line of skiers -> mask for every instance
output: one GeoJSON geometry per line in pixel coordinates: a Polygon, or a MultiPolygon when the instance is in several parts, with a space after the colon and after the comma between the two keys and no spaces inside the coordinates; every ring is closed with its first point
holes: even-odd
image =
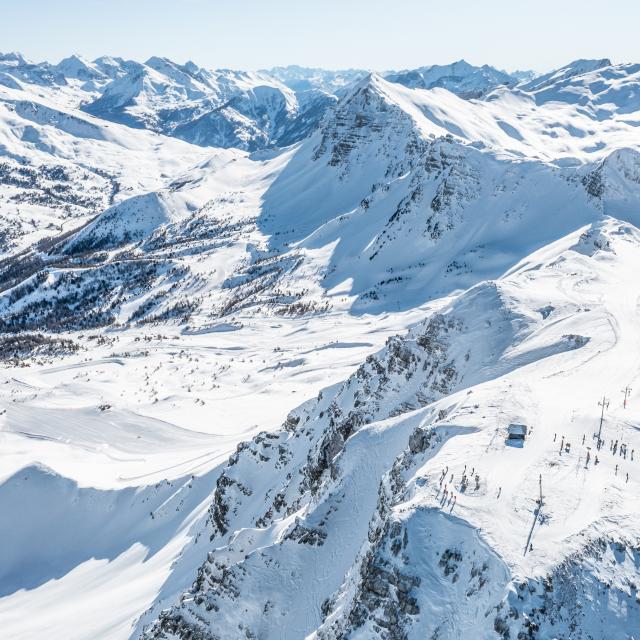
{"type": "MultiPolygon", "coordinates": [[[[633,462],[635,450],[633,449],[629,452],[627,444],[611,439],[609,450],[615,456],[617,453],[626,460],[629,453],[630,459],[633,462]]],[[[562,455],[563,449],[566,453],[570,453],[570,443],[567,441],[565,445],[565,436],[562,434],[559,452],[562,455]]],[[[585,467],[588,466],[591,459],[591,453],[590,448],[588,448],[585,467]]],[[[594,460],[594,465],[599,464],[600,460],[596,454],[594,460]]],[[[598,439],[598,451],[604,442],[603,440],[598,439]]],[[[583,434],[582,444],[584,445],[586,440],[586,435],[583,434]]],[[[616,464],[615,470],[615,474],[617,477],[618,469],[618,464],[616,464]]],[[[554,433],[554,442],[557,442],[557,433],[554,433]]],[[[629,479],[629,475],[627,471],[626,476],[626,483],[629,479]]]]}
{"type": "MultiPolygon", "coordinates": [[[[628,445],[623,443],[618,444],[618,440],[611,440],[610,445],[610,450],[615,456],[619,445],[619,454],[626,460],[628,452],[628,445]]],[[[632,449],[630,453],[630,458],[633,462],[634,456],[634,449],[632,449]]]]}
{"type": "MultiPolygon", "coordinates": [[[[471,474],[467,475],[467,466],[465,463],[462,475],[460,489],[461,493],[467,489],[471,476],[475,481],[475,490],[480,490],[480,475],[476,471],[474,466],[471,470],[471,474]]],[[[444,488],[441,500],[441,506],[446,503],[451,505],[452,510],[457,501],[457,497],[454,492],[454,489],[449,490],[449,483],[453,484],[454,478],[454,474],[451,472],[448,483],[444,484],[444,488]]],[[[449,467],[447,466],[442,469],[439,481],[439,486],[441,488],[446,479],[449,472],[449,467]]],[[[499,497],[501,492],[501,486],[498,491],[497,497],[499,497]]],[[[440,489],[439,488],[436,495],[440,493],[440,489]]]]}

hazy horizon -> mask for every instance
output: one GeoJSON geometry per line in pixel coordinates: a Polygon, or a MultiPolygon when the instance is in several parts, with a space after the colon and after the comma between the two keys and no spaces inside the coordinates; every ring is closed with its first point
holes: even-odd
{"type": "Polygon", "coordinates": [[[65,0],[64,5],[40,0],[27,0],[4,7],[0,32],[3,52],[18,51],[31,60],[56,62],[74,53],[91,60],[104,54],[143,61],[156,54],[183,63],[190,59],[202,66],[218,68],[255,69],[292,65],[337,69],[358,68],[380,71],[449,63],[462,59],[477,65],[487,64],[510,71],[528,69],[540,72],[561,66],[579,58],[610,58],[614,63],[633,62],[637,56],[634,27],[640,17],[640,4],[625,0],[612,0],[605,14],[594,0],[541,1],[525,8],[503,0],[488,0],[481,5],[465,0],[455,6],[421,0],[401,0],[393,5],[379,0],[346,4],[336,0],[302,5],[291,0],[277,0],[267,3],[248,0],[241,9],[228,3],[203,0],[139,0],[133,5],[122,0],[65,0]]]}

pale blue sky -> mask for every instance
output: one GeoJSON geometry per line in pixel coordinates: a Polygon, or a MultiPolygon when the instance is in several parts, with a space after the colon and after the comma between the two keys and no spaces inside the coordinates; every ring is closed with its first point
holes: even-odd
{"type": "Polygon", "coordinates": [[[25,0],[0,0],[0,51],[18,50],[31,59],[56,61],[73,52],[92,58],[106,53],[141,60],[159,54],[181,62],[191,59],[203,66],[253,69],[291,63],[332,68],[355,67],[374,69],[407,68],[464,58],[476,64],[487,63],[506,69],[527,68],[543,71],[581,57],[609,57],[615,62],[640,61],[638,26],[640,22],[640,0],[326,0],[25,0]]]}

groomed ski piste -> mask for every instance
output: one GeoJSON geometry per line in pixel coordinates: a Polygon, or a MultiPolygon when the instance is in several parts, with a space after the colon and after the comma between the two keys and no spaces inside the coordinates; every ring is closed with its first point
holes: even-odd
{"type": "MultiPolygon", "coordinates": [[[[0,265],[0,626],[6,638],[190,640],[283,639],[630,639],[639,637],[640,331],[640,141],[637,66],[582,60],[541,78],[499,86],[476,86],[500,76],[470,66],[464,90],[447,80],[430,89],[428,71],[386,79],[373,73],[345,81],[310,70],[310,77],[336,98],[305,137],[288,146],[214,148],[182,138],[153,118],[167,105],[187,100],[175,84],[190,81],[159,59],[146,63],[136,109],[98,110],[141,69],[119,63],[115,88],[96,76],[90,92],[99,107],[77,109],[88,88],[73,60],[61,66],[66,85],[29,82],[52,68],[24,65],[7,55],[0,95],[2,258],[0,265]],[[524,440],[509,438],[510,425],[526,425],[524,440]]],[[[292,110],[302,99],[285,81],[300,82],[299,69],[249,79],[282,88],[292,110]]]]}

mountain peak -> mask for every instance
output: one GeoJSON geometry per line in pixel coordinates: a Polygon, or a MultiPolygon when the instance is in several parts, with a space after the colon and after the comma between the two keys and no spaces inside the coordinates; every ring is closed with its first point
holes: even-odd
{"type": "Polygon", "coordinates": [[[606,58],[601,59],[578,59],[573,61],[568,64],[545,74],[538,76],[522,85],[521,88],[527,91],[539,91],[554,86],[573,81],[573,79],[588,73],[594,72],[611,66],[611,61],[606,58]]]}
{"type": "Polygon", "coordinates": [[[80,79],[84,79],[95,78],[103,75],[94,64],[77,54],[72,55],[63,59],[56,65],[56,69],[66,77],[74,77],[80,79]]]}
{"type": "Polygon", "coordinates": [[[17,65],[23,65],[28,64],[28,61],[21,53],[13,51],[15,52],[0,53],[0,62],[10,63],[14,63],[17,65]]]}
{"type": "Polygon", "coordinates": [[[517,79],[507,73],[485,64],[481,67],[475,66],[462,59],[446,65],[435,65],[386,74],[386,78],[391,81],[412,88],[430,89],[439,87],[444,88],[464,98],[479,98],[498,86],[505,85],[510,86],[516,84],[517,79]]]}

